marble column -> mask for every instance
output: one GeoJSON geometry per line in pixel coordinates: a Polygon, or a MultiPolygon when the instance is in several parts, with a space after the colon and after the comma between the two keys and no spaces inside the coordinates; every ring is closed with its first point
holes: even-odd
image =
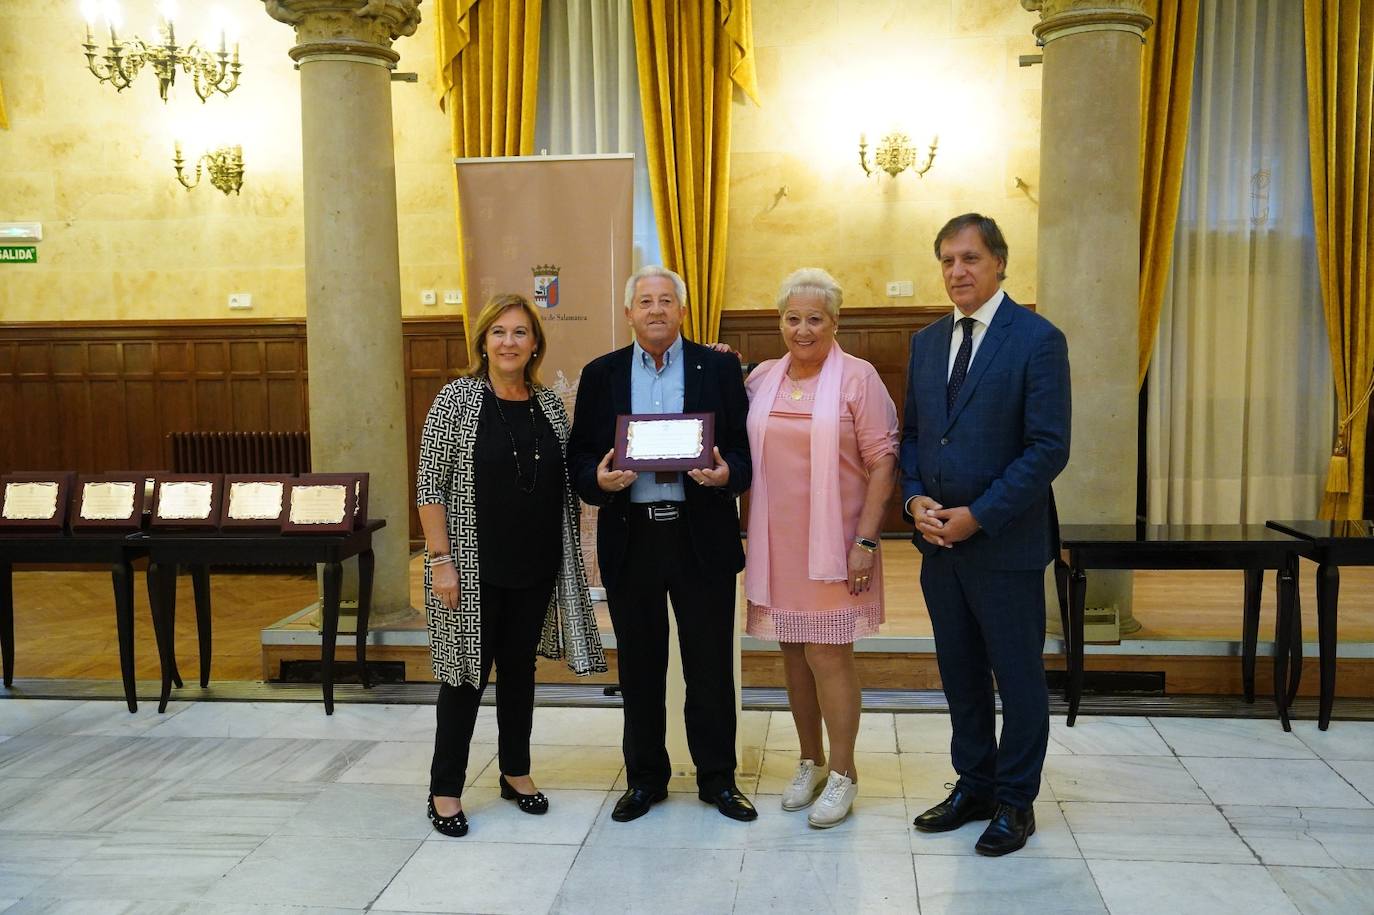
{"type": "Polygon", "coordinates": [[[409,593],[409,481],[413,473],[407,457],[396,193],[390,76],[400,56],[390,47],[397,38],[415,33],[420,17],[416,0],[263,0],[268,15],[295,28],[298,43],[289,53],[300,69],[301,86],[307,330],[312,466],[316,472],[365,471],[369,472],[369,515],[389,522],[375,540],[376,565],[371,623],[379,627],[413,615],[409,593]]]}
{"type": "MultiPolygon", "coordinates": [[[[1021,0],[1024,8],[1041,14],[1033,32],[1043,47],[1040,198],[1038,233],[1038,309],[1064,331],[1068,340],[1073,382],[1073,437],[1070,463],[1054,487],[1062,523],[1133,523],[1136,516],[1138,393],[1136,371],[1139,257],[1141,73],[1143,36],[1151,21],[1141,0],[1021,0]]],[[[1117,606],[1123,635],[1140,627],[1131,615],[1131,574],[1097,572],[1090,576],[1087,607],[1117,606]]],[[[1052,607],[1049,615],[1057,625],[1057,609],[1052,607]]]]}

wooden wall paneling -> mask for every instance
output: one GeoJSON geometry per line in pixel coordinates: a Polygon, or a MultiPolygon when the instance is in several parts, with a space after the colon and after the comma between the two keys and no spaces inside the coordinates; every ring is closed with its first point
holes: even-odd
{"type": "Polygon", "coordinates": [[[423,321],[406,322],[403,331],[407,400],[407,425],[408,467],[412,475],[410,481],[410,538],[417,543],[424,538],[414,503],[414,476],[419,460],[419,440],[428,411],[440,389],[450,380],[456,377],[466,365],[466,342],[462,319],[427,319],[423,321]]]}
{"type": "Polygon", "coordinates": [[[273,431],[268,419],[267,400],[267,388],[265,379],[257,376],[241,376],[231,372],[228,382],[232,407],[229,428],[240,430],[254,429],[268,431],[273,431]]]}
{"type": "Polygon", "coordinates": [[[133,467],[129,461],[129,430],[125,415],[126,400],[123,383],[116,377],[102,376],[93,378],[90,383],[91,403],[88,431],[91,441],[98,443],[99,450],[107,469],[120,469],[133,467]]]}
{"type": "Polygon", "coordinates": [[[123,462],[124,469],[171,468],[170,454],[165,453],[164,440],[159,427],[154,423],[157,402],[155,382],[151,377],[126,379],[123,384],[123,411],[119,414],[126,428],[128,444],[123,462]]]}
{"type": "Polygon", "coordinates": [[[53,382],[55,409],[58,430],[61,467],[76,466],[90,466],[95,460],[97,455],[104,455],[103,449],[95,446],[92,435],[90,402],[87,380],[69,375],[59,375],[53,382]]]}
{"type": "MultiPolygon", "coordinates": [[[[11,324],[0,327],[0,411],[15,434],[0,437],[0,470],[67,469],[82,471],[170,466],[164,438],[171,431],[300,431],[308,428],[308,371],[304,321],[222,321],[83,322],[11,324]]],[[[461,318],[412,318],[403,322],[409,468],[418,463],[418,439],[425,416],[436,392],[467,365],[467,347],[461,318]]],[[[842,345],[872,361],[901,408],[909,335],[947,312],[939,308],[845,308],[842,314],[842,345]]],[[[726,311],[720,337],[754,363],[784,353],[775,310],[726,311]]],[[[412,512],[412,537],[420,534],[412,512]]]]}

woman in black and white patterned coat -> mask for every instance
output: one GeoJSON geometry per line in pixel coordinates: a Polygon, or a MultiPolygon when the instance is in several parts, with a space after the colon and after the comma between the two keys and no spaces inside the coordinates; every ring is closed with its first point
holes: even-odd
{"type": "Polygon", "coordinates": [[[549,804],[531,779],[529,745],[533,714],[535,655],[565,659],[575,673],[583,675],[607,670],[587,587],[580,543],[578,502],[566,479],[564,454],[570,423],[559,396],[538,382],[545,341],[537,312],[524,297],[496,295],[481,311],[471,335],[474,346],[468,374],[447,384],[437,395],[423,427],[417,483],[417,505],[426,543],[425,585],[428,623],[434,673],[441,682],[428,814],[438,832],[463,836],[469,827],[461,803],[471,741],[481,696],[494,664],[498,671],[497,710],[501,794],[529,814],[544,814],[549,804]]]}

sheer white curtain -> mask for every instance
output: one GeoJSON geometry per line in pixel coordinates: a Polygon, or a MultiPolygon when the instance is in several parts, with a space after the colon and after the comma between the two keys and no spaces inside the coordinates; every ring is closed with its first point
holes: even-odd
{"type": "Polygon", "coordinates": [[[634,228],[635,267],[659,262],[659,244],[647,169],[630,0],[545,0],[542,22],[540,75],[535,137],[535,148],[553,155],[631,153],[635,155],[634,228]]]}
{"type": "Polygon", "coordinates": [[[1192,118],[1170,281],[1164,298],[1159,337],[1148,375],[1148,519],[1161,523],[1231,523],[1317,516],[1332,426],[1333,393],[1315,257],[1307,143],[1302,6],[1289,0],[1204,0],[1201,12],[1192,118]]]}

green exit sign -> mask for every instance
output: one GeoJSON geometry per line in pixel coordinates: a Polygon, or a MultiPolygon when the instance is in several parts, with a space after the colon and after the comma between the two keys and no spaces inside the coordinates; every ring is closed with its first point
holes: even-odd
{"type": "Polygon", "coordinates": [[[0,263],[37,263],[37,246],[0,246],[0,263]]]}

